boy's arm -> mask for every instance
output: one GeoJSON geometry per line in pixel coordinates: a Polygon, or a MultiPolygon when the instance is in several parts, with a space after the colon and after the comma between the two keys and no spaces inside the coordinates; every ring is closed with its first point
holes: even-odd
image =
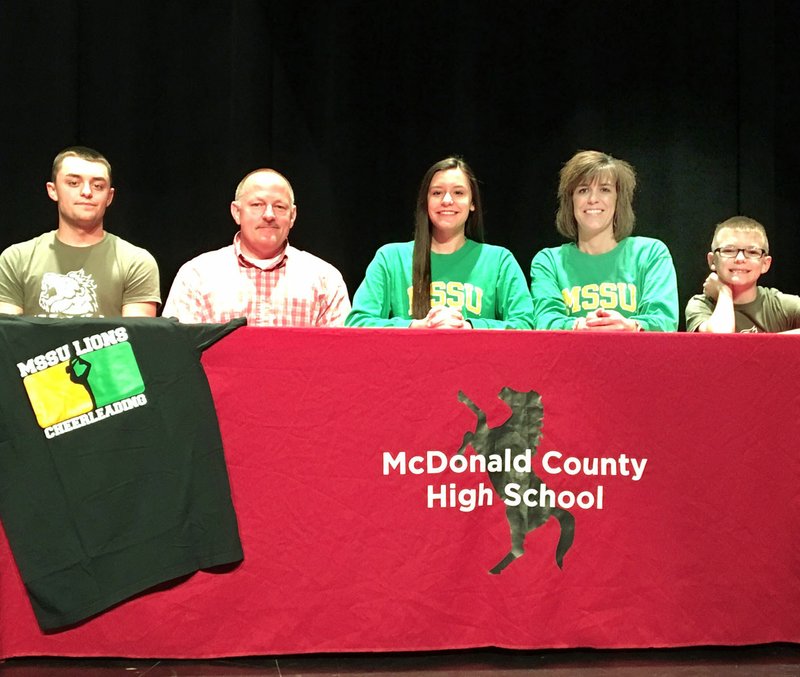
{"type": "Polygon", "coordinates": [[[703,290],[704,294],[716,302],[713,312],[710,317],[699,325],[696,331],[708,333],[735,333],[735,322],[734,307],[731,288],[719,280],[717,274],[712,272],[705,280],[703,290]]]}
{"type": "Polygon", "coordinates": [[[779,292],[779,297],[781,300],[781,304],[785,311],[789,320],[790,329],[779,332],[786,334],[800,334],[800,298],[796,295],[786,294],[779,292]]]}

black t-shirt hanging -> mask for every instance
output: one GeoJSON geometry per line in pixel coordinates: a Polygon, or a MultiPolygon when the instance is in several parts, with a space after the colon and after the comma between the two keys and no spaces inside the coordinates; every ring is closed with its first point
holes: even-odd
{"type": "Polygon", "coordinates": [[[78,622],[152,586],[201,569],[240,560],[243,556],[232,502],[216,412],[200,358],[204,349],[246,322],[243,318],[223,325],[185,325],[163,318],[46,319],[0,315],[0,516],[40,627],[51,629],[78,622]]]}

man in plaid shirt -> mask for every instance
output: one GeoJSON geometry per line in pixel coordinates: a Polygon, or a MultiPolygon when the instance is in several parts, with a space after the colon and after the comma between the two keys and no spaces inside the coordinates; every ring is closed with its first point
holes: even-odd
{"type": "Polygon", "coordinates": [[[336,268],[316,256],[292,247],[288,242],[289,231],[293,227],[297,213],[292,187],[284,176],[271,169],[258,169],[245,176],[238,186],[231,207],[231,215],[240,228],[230,246],[195,257],[181,267],[173,283],[162,313],[186,323],[221,323],[237,317],[246,317],[250,326],[342,326],[350,308],[349,296],[342,276],[336,268]]]}

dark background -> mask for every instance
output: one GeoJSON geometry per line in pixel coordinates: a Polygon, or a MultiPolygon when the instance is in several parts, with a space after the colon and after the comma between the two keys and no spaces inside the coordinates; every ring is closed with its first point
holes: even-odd
{"type": "Polygon", "coordinates": [[[527,275],[534,252],[562,242],[553,227],[558,168],[578,149],[601,149],[634,164],[639,178],[636,233],[664,239],[676,260],[681,304],[700,289],[707,272],[705,258],[715,223],[741,212],[766,225],[775,259],[765,284],[800,293],[797,161],[800,10],[795,0],[608,0],[604,2],[541,0],[383,0],[163,2],[0,1],[0,6],[0,194],[3,206],[0,248],[56,227],[56,210],[44,190],[54,155],[66,145],[83,144],[99,149],[112,163],[117,194],[105,227],[154,253],[160,265],[164,299],[178,266],[196,254],[229,244],[236,229],[228,209],[236,185],[245,173],[261,165],[276,168],[292,181],[299,209],[291,242],[328,260],[341,269],[352,295],[378,245],[411,238],[414,203],[420,179],[430,164],[450,154],[464,155],[482,182],[488,241],[510,247],[527,275]]]}

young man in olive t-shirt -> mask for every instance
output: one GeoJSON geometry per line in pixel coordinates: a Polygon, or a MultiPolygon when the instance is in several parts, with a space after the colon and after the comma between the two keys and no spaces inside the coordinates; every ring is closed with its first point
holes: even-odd
{"type": "Polygon", "coordinates": [[[160,297],[158,269],[155,260],[147,251],[105,231],[103,223],[106,210],[114,198],[110,164],[98,151],[75,145],[60,152],[54,160],[51,180],[46,185],[48,195],[58,206],[58,228],[28,241],[12,245],[0,254],[0,313],[57,317],[155,316],[160,297]]]}

